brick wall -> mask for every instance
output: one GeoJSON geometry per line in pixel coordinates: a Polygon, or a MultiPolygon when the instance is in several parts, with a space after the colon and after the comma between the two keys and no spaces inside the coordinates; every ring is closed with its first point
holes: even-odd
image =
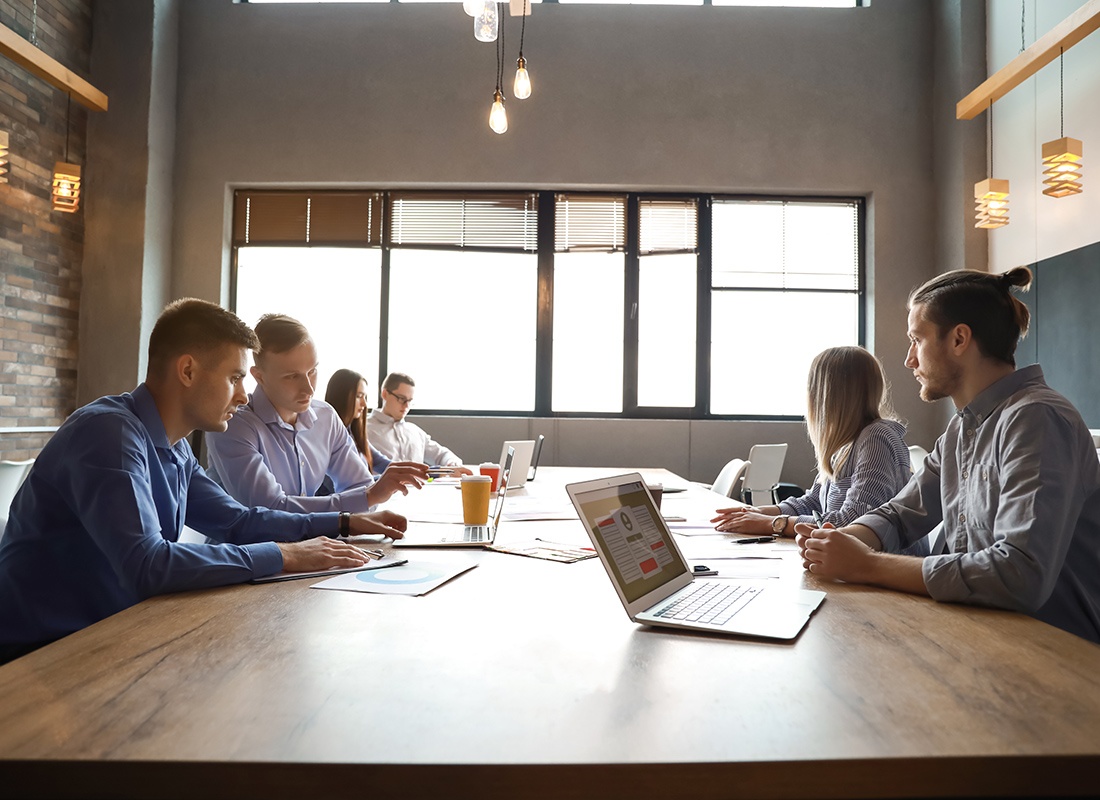
{"type": "MultiPolygon", "coordinates": [[[[76,391],[77,342],[83,236],[83,209],[73,214],[52,211],[49,199],[53,162],[64,159],[68,132],[68,162],[84,165],[87,110],[75,102],[70,105],[66,93],[35,77],[7,59],[0,56],[0,127],[10,133],[10,181],[0,187],[0,429],[57,426],[74,410],[76,391]]],[[[91,0],[37,0],[37,47],[76,73],[87,79],[91,46],[91,0]]],[[[35,456],[50,434],[0,432],[0,459],[23,459],[35,456]]],[[[25,38],[31,39],[34,0],[0,0],[0,22],[25,38]]]]}

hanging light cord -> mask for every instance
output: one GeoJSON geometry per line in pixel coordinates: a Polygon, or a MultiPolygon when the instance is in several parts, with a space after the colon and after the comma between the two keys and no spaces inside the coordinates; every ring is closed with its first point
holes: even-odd
{"type": "Polygon", "coordinates": [[[1021,37],[1020,54],[1025,50],[1025,18],[1026,0],[1021,0],[1021,37]]]}
{"type": "Polygon", "coordinates": [[[993,171],[993,115],[992,108],[993,104],[991,99],[989,107],[989,143],[988,147],[989,153],[989,177],[992,178],[994,174],[993,171]]]}
{"type": "Polygon", "coordinates": [[[505,29],[504,20],[504,13],[498,14],[499,26],[499,34],[497,42],[497,67],[496,90],[503,95],[504,49],[504,33],[505,29]]]}
{"type": "Polygon", "coordinates": [[[521,36],[518,57],[523,58],[523,49],[526,17],[530,9],[530,0],[523,0],[523,13],[521,25],[521,36]]]}
{"type": "Polygon", "coordinates": [[[30,42],[33,46],[38,46],[37,35],[37,0],[34,0],[32,14],[32,28],[30,42]]]}
{"type": "Polygon", "coordinates": [[[69,133],[70,125],[71,103],[71,93],[67,93],[66,129],[65,148],[65,161],[69,162],[69,133]]]}
{"type": "Polygon", "coordinates": [[[1059,63],[1060,71],[1060,138],[1064,138],[1064,48],[1060,47],[1059,63]]]}

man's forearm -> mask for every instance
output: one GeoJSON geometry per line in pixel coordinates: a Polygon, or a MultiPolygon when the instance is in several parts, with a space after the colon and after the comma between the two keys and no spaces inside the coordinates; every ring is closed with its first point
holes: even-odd
{"type": "Polygon", "coordinates": [[[922,567],[923,558],[919,557],[876,552],[869,555],[869,569],[864,582],[882,587],[924,596],[930,596],[924,581],[922,567]]]}

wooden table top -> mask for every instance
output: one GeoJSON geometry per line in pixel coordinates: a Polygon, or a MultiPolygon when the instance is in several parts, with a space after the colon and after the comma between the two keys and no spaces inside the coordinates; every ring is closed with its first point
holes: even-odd
{"type": "MultiPolygon", "coordinates": [[[[422,598],[313,590],[311,580],[190,592],[153,598],[0,669],[0,795],[151,797],[266,797],[367,795],[374,797],[692,797],[997,796],[1094,794],[1100,765],[1100,647],[1020,614],[942,604],[901,593],[822,582],[802,571],[797,558],[786,559],[777,585],[824,589],[829,596],[797,641],[778,643],[651,629],[629,622],[597,558],[568,565],[486,551],[406,550],[413,561],[476,561],[479,566],[422,598]]],[[[586,541],[580,522],[505,522],[500,536],[586,541]]],[[[664,511],[698,519],[726,501],[696,488],[665,498],[664,511]]],[[[617,472],[540,468],[537,490],[553,497],[565,480],[617,472]]],[[[721,547],[723,536],[680,540],[690,549],[721,547]]]]}

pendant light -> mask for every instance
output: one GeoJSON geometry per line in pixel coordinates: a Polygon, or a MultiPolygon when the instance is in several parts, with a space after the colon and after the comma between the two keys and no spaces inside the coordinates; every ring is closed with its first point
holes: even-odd
{"type": "Polygon", "coordinates": [[[485,0],[481,5],[480,11],[474,18],[474,36],[478,41],[487,42],[496,41],[498,37],[499,17],[495,0],[485,0]]]}
{"type": "Polygon", "coordinates": [[[1043,184],[1047,187],[1042,190],[1043,195],[1059,198],[1081,193],[1083,189],[1081,182],[1081,162],[1083,154],[1083,145],[1081,141],[1064,135],[1064,76],[1063,65],[1064,49],[1060,48],[1059,62],[1060,70],[1060,139],[1042,144],[1043,184]]]}
{"type": "Polygon", "coordinates": [[[494,92],[494,99],[489,116],[489,126],[496,134],[504,134],[508,128],[507,114],[504,105],[504,98],[502,90],[503,72],[503,58],[504,46],[503,27],[501,27],[500,36],[497,42],[496,53],[496,82],[494,92]]]}
{"type": "Polygon", "coordinates": [[[68,105],[66,117],[66,130],[65,161],[59,161],[54,164],[51,195],[53,210],[69,213],[75,213],[79,206],[81,187],[81,166],[68,162],[70,114],[71,110],[71,93],[68,97],[68,105]]]}
{"type": "Polygon", "coordinates": [[[463,9],[466,14],[472,17],[476,17],[482,9],[483,4],[483,0],[463,0],[463,9]]]}
{"type": "Polygon", "coordinates": [[[523,55],[523,50],[526,16],[531,13],[530,0],[519,0],[518,4],[522,6],[521,36],[518,55],[516,72],[513,85],[513,93],[515,98],[521,100],[530,97],[532,89],[530,78],[526,65],[526,61],[523,55]]]}
{"type": "Polygon", "coordinates": [[[989,171],[990,177],[975,184],[974,190],[976,217],[975,227],[989,229],[998,228],[1009,224],[1009,180],[993,178],[993,122],[992,101],[989,102],[989,171]]]}
{"type": "Polygon", "coordinates": [[[9,133],[6,131],[0,131],[0,183],[8,183],[9,161],[9,133]]]}

